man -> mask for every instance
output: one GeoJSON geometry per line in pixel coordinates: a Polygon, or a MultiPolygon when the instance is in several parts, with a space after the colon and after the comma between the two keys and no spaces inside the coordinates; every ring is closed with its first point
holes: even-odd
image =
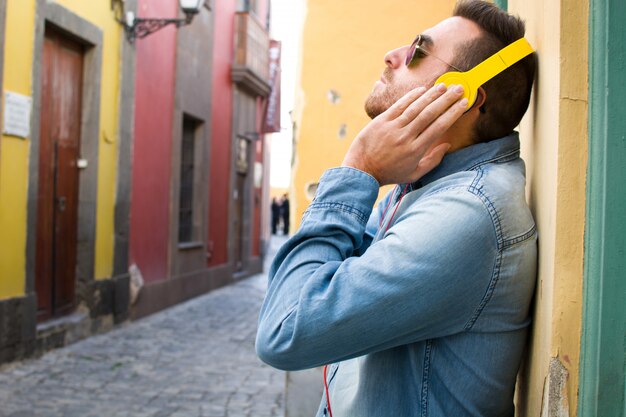
{"type": "Polygon", "coordinates": [[[452,17],[423,32],[414,44],[396,49],[385,55],[386,69],[366,102],[366,112],[374,119],[356,136],[340,168],[330,169],[321,177],[316,197],[304,215],[300,229],[279,251],[271,269],[267,295],[261,311],[256,350],[265,362],[282,369],[293,370],[333,364],[324,368],[325,393],[317,416],[354,417],[410,417],[513,416],[514,385],[525,344],[536,275],[536,227],[525,201],[524,163],[519,157],[519,139],[514,130],[527,108],[534,76],[535,58],[532,54],[482,86],[470,110],[458,87],[431,86],[440,75],[454,68],[466,71],[524,35],[524,23],[487,2],[472,0],[459,3],[452,17]],[[400,184],[371,212],[380,184],[400,184]]]}
{"type": "Polygon", "coordinates": [[[277,233],[277,228],[280,220],[281,214],[281,206],[278,202],[276,198],[277,197],[272,197],[271,208],[271,231],[272,235],[276,235],[277,233]]]}

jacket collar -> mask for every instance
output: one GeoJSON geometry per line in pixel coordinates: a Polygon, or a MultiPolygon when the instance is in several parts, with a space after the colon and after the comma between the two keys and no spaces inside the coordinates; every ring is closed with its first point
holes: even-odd
{"type": "Polygon", "coordinates": [[[414,190],[444,177],[459,172],[472,170],[484,164],[495,162],[504,162],[519,158],[520,150],[519,136],[518,132],[514,132],[509,135],[502,138],[469,146],[456,151],[445,156],[441,163],[434,169],[411,186],[414,190]]]}

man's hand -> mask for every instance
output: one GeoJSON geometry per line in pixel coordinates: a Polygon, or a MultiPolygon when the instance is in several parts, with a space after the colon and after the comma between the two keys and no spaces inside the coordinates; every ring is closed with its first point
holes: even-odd
{"type": "Polygon", "coordinates": [[[423,87],[412,90],[365,126],[353,141],[341,165],[359,169],[372,175],[381,185],[412,182],[416,181],[440,163],[450,144],[444,142],[432,147],[464,112],[467,105],[467,99],[459,100],[462,96],[462,88],[457,86],[446,89],[445,85],[439,84],[427,91],[423,87]]]}

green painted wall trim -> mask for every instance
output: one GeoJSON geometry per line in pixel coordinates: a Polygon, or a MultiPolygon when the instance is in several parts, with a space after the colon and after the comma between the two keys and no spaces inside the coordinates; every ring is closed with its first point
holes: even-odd
{"type": "Polygon", "coordinates": [[[623,79],[626,72],[626,30],[623,23],[626,18],[626,2],[622,0],[590,0],[589,45],[590,56],[589,65],[589,162],[587,176],[587,207],[585,241],[585,257],[583,323],[581,346],[579,417],[593,417],[597,416],[626,417],[625,387],[626,355],[626,116],[626,84],[623,79]]]}
{"type": "Polygon", "coordinates": [[[495,0],[495,4],[499,6],[500,8],[504,10],[508,10],[508,0],[495,0]]]}

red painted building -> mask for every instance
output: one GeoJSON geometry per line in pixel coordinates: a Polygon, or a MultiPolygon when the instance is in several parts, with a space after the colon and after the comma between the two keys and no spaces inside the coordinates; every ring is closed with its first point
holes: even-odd
{"type": "MultiPolygon", "coordinates": [[[[267,237],[262,222],[269,217],[265,208],[268,198],[266,151],[262,121],[269,94],[269,0],[257,1],[208,0],[189,26],[178,28],[169,26],[143,39],[136,39],[134,137],[132,155],[132,183],[130,217],[130,263],[136,266],[143,279],[143,286],[131,311],[132,317],[141,317],[228,283],[261,271],[263,250],[267,237]]],[[[137,17],[175,17],[179,15],[178,0],[138,0],[137,17]]]]}
{"type": "MultiPolygon", "coordinates": [[[[176,64],[176,28],[167,27],[144,39],[136,40],[135,119],[134,124],[132,194],[131,198],[130,247],[130,260],[138,265],[147,284],[163,280],[167,277],[168,253],[169,220],[171,212],[170,202],[170,181],[172,166],[171,157],[176,64]]],[[[139,2],[137,16],[176,16],[178,7],[176,0],[153,1],[144,0],[139,2]]]]}

